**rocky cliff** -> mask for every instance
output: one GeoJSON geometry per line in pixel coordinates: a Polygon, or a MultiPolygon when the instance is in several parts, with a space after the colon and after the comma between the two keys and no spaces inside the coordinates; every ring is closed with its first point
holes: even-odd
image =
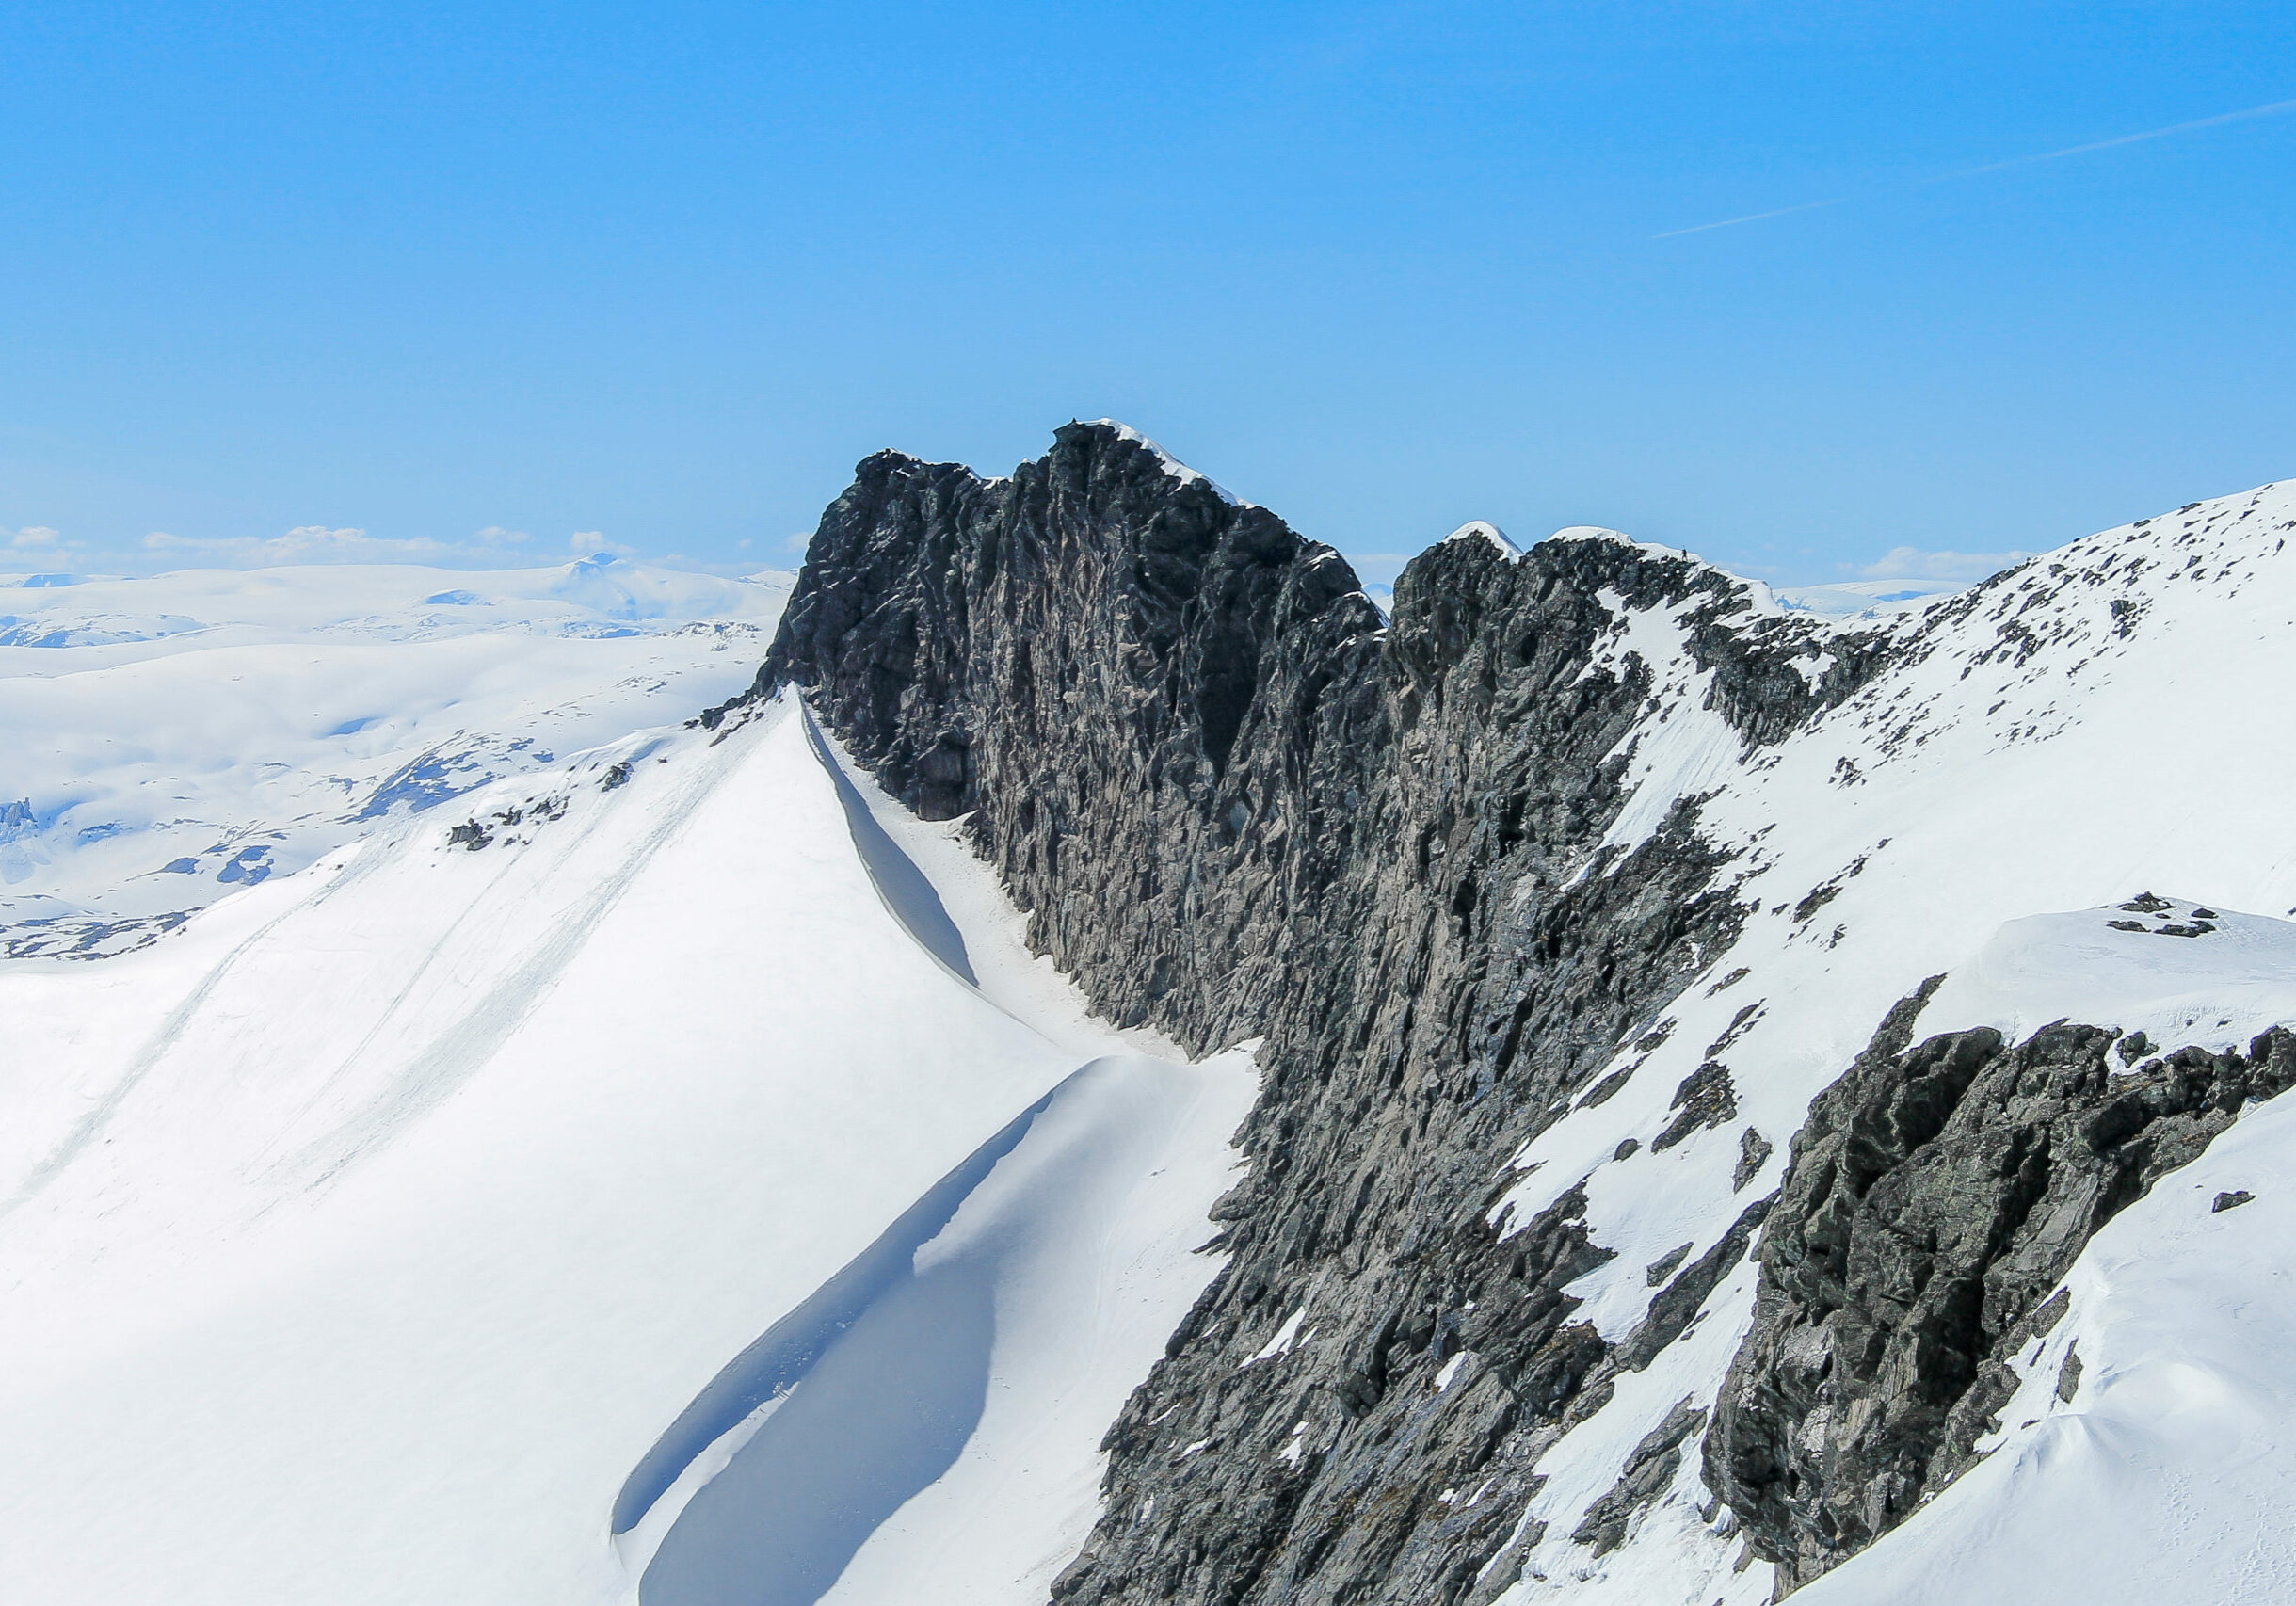
{"type": "MultiPolygon", "coordinates": [[[[1746,1119],[1747,1045],[1770,1010],[1726,956],[1754,922],[1802,954],[1839,944],[1849,927],[1814,918],[1865,868],[1867,856],[1769,908],[1757,882],[1779,862],[1761,827],[1710,829],[1704,814],[1728,774],[1766,774],[1777,747],[1846,707],[1887,669],[1943,651],[1937,634],[1835,627],[1780,611],[1742,582],[1685,555],[1596,533],[1514,552],[1471,527],[1410,564],[1384,618],[1343,560],[1113,425],[1069,425],[1045,458],[1000,480],[886,452],[827,509],[757,686],[707,723],[792,684],[887,789],[927,818],[957,817],[1030,921],[1030,936],[1116,1021],[1156,1026],[1196,1052],[1259,1038],[1262,1094],[1240,1138],[1249,1175],[1215,1213],[1226,1266],[1111,1429],[1102,1519],[1053,1591],[1062,1603],[1487,1602],[1559,1545],[1596,1561],[1699,1469],[1728,1505],[1708,1504],[1706,1543],[1774,1562],[1785,1590],[1881,1533],[1961,1461],[1999,1391],[2000,1358],[2096,1224],[2227,1118],[2247,1078],[2285,1081],[2285,1044],[2258,1047],[2272,1069],[2170,1058],[2127,1095],[2102,1069],[2111,1031],[2068,1027],[2022,1046],[1967,1032],[1912,1046],[1912,1001],[1812,1114],[1774,1208],[1785,1132],[1746,1119]],[[1678,1159],[1707,1180],[1714,1232],[1633,1268],[1638,1312],[1597,1323],[1574,1289],[1619,1254],[1570,1178],[1525,1194],[1541,1134],[1632,1089],[1614,1111],[1663,1110],[1604,1159],[1678,1159]],[[1533,1509],[1549,1452],[1694,1329],[1759,1241],[1759,1311],[1725,1388],[1663,1406],[1561,1530],[1533,1509]],[[1962,1223],[1915,1258],[1886,1248],[1962,1223]]],[[[1827,785],[1862,779],[1846,751],[1827,785]]]]}
{"type": "MultiPolygon", "coordinates": [[[[1763,1239],[1754,1329],[1733,1361],[1706,1449],[1706,1481],[1741,1516],[1787,1592],[1860,1550],[1969,1465],[2018,1383],[2006,1361],[2065,1314],[2061,1280],[2095,1230],[2167,1174],[2192,1161],[2253,1100],[2272,1099],[2296,1082],[2296,1037],[2283,1027],[2259,1036],[2245,1055],[2190,1047],[2136,1064],[2147,1045],[2091,1025],[2054,1023],[2015,1046],[1986,1027],[1907,1042],[1927,988],[1894,1010],[1870,1051],[1815,1101],[1763,1239]]],[[[2075,1349],[2064,1361],[2059,1391],[2070,1400],[2081,1364],[2075,1349]]]]}

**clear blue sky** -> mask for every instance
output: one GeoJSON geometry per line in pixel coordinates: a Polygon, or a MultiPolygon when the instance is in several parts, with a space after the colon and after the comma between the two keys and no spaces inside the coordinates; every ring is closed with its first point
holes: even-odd
{"type": "Polygon", "coordinates": [[[11,6],[0,20],[0,568],[88,566],[167,531],[169,561],[249,551],[296,526],[365,530],[375,550],[564,554],[575,540],[722,563],[781,563],[863,453],[887,445],[1002,472],[1072,416],[1121,416],[1241,493],[1354,554],[1406,553],[1471,516],[1531,538],[1567,522],[1604,522],[1786,580],[1842,577],[1899,548],[1983,554],[2036,547],[2192,499],[2296,473],[2296,106],[2038,161],[2030,158],[2296,99],[2296,8],[2280,4],[1586,5],[146,5],[11,6]]]}

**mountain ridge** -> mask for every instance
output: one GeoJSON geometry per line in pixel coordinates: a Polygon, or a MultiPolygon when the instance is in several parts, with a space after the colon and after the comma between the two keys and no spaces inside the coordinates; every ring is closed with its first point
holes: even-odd
{"type": "MultiPolygon", "coordinates": [[[[1060,1601],[1489,1600],[1521,1583],[1594,1598],[1660,1574],[1687,1598],[1767,1597],[1842,1560],[1903,1513],[1819,1552],[1739,1487],[1748,1526],[1695,1485],[1695,1453],[1723,1377],[1711,1335],[1750,1318],[1761,1202],[1778,1183],[1806,1100],[1840,1077],[1945,943],[1850,921],[1896,837],[1859,827],[1869,782],[1919,797],[1941,749],[1980,737],[2020,752],[2071,728],[2042,675],[2111,677],[2156,596],[2134,581],[2159,567],[2150,520],[2030,562],[1958,597],[1881,620],[1815,621],[1698,560],[1588,531],[1510,556],[1489,540],[1440,542],[1407,567],[1383,618],[1337,554],[1170,466],[1132,430],[1071,424],[1046,458],[1000,480],[879,453],[828,510],[752,692],[704,716],[713,726],[792,683],[889,792],[927,817],[955,817],[1031,921],[1029,935],[1119,1024],[1153,1024],[1198,1052],[1261,1037],[1262,1096],[1239,1137],[1254,1169],[1215,1213],[1228,1262],[1112,1430],[1103,1520],[1053,1591],[1060,1601]],[[1621,1288],[1637,1234],[1625,1175],[1640,1198],[1697,1196],[1692,1243],[1651,1262],[1648,1297],[1621,1288]],[[1676,1372],[1696,1387],[1671,1405],[1640,1405],[1641,1378],[1676,1372]],[[1889,946],[1861,975],[1832,975],[1862,941],[1889,946]],[[1979,673],[2003,694],[1980,716],[1965,686],[1979,673]],[[1651,1109],[1646,1138],[1589,1138],[1651,1109]],[[1799,810],[1807,841],[1772,837],[1799,810]]],[[[2229,545],[2275,487],[2219,505],[2217,585],[2279,553],[2229,545]]],[[[1959,1371],[1995,1364],[2008,1334],[1978,1323],[1959,1371]]]]}

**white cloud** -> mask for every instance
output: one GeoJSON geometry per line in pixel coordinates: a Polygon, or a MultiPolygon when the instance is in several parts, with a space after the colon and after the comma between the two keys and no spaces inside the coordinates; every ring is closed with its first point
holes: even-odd
{"type": "MultiPolygon", "coordinates": [[[[192,568],[241,569],[329,564],[413,565],[479,570],[551,566],[566,560],[528,532],[492,524],[459,539],[377,537],[362,527],[307,524],[272,536],[184,536],[164,530],[151,531],[135,543],[91,545],[45,526],[0,527],[0,560],[16,572],[69,567],[77,574],[138,575],[192,568]]],[[[579,558],[601,553],[636,558],[639,551],[593,530],[573,533],[566,548],[579,558]]],[[[644,561],[706,572],[738,575],[752,571],[756,562],[721,563],[682,556],[648,556],[644,561]]]]}
{"type": "Polygon", "coordinates": [[[795,534],[787,538],[782,544],[784,550],[794,554],[802,554],[809,548],[813,533],[809,531],[795,534]]]}
{"type": "Polygon", "coordinates": [[[377,538],[358,527],[332,528],[314,524],[296,527],[278,537],[185,538],[163,531],[150,532],[141,542],[146,559],[234,567],[344,563],[421,563],[449,566],[490,566],[506,558],[504,538],[518,533],[497,531],[492,541],[481,531],[477,544],[441,541],[428,538],[377,538]]]}
{"type": "Polygon", "coordinates": [[[1907,545],[1890,549],[1879,561],[1857,570],[1861,578],[1881,580],[1893,579],[1951,581],[1979,581],[2024,561],[2035,554],[2020,551],[1988,554],[1972,554],[1951,551],[1923,551],[1907,545]]]}

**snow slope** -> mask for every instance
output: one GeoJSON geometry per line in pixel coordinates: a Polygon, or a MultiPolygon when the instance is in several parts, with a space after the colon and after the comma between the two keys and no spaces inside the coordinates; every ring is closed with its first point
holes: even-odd
{"type": "Polygon", "coordinates": [[[1855,1560],[1794,1597],[1811,1606],[1959,1606],[1971,1601],[2048,1600],[2278,1602],[2296,1598],[2296,1552],[2287,1517],[2296,1497],[2296,1459],[2289,1443],[2296,1396],[2287,1361],[2289,1334],[2296,1333],[2296,1200],[2284,1186],[2296,1148],[2296,1109],[2282,1099],[2254,1111],[2198,1159],[2099,1232],[2069,1277],[2072,1315],[2021,1360],[2026,1386],[2004,1410],[2004,1446],[1941,1494],[1933,1506],[1855,1560]],[[2076,1347],[2082,1366],[2071,1400],[2058,1398],[2060,1372],[2076,1347]],[[2220,1213],[2208,1207],[2219,1191],[2256,1192],[2255,1202],[2220,1213]]]}
{"type": "MultiPolygon", "coordinates": [[[[901,847],[831,772],[798,710],[781,704],[731,733],[644,732],[457,800],[488,840],[454,842],[442,812],[399,821],[218,903],[168,941],[95,966],[37,960],[0,972],[0,1527],[9,1602],[617,1602],[730,1598],[682,1584],[669,1559],[732,1544],[795,1474],[821,1485],[832,1445],[859,1483],[923,1465],[886,1405],[902,1356],[872,1345],[867,1313],[919,1284],[956,1288],[970,1341],[941,1391],[938,1479],[891,1492],[888,1522],[773,1557],[742,1598],[810,1599],[840,1573],[936,1576],[947,1598],[1027,1598],[1090,1516],[1099,1434],[1216,1262],[1188,1253],[1232,1164],[1225,1142],[1253,1086],[1239,1060],[1189,1067],[1093,1027],[977,884],[927,892],[886,875],[901,847]],[[847,1269],[953,1170],[1033,1108],[1020,1140],[939,1203],[955,1207],[753,1419],[702,1437],[628,1533],[611,1533],[618,1494],[720,1373],[847,1269]],[[949,919],[978,988],[912,935],[926,895],[949,919]]],[[[961,848],[914,822],[900,828],[946,875],[961,848]]]]}
{"type": "MultiPolygon", "coordinates": [[[[745,679],[755,658],[670,620],[751,599],[663,598],[582,565],[458,599],[296,592],[206,633],[196,588],[41,616],[69,645],[0,648],[82,667],[0,679],[6,715],[56,734],[56,789],[0,826],[48,898],[140,911],[126,847],[257,820],[282,875],[201,875],[209,906],[170,938],[96,966],[33,957],[0,972],[0,1592],[9,1602],[996,1603],[1036,1603],[1094,1518],[1099,1437],[1217,1263],[1195,1254],[1253,1083],[1243,1053],[1196,1066],[1090,1020],[954,834],[890,806],[785,702],[714,734],[660,723],[745,679]],[[351,766],[342,747],[370,704],[396,745],[351,766]],[[207,821],[136,802],[161,785],[193,786],[207,821]],[[618,652],[661,654],[609,695],[593,672],[618,652]],[[512,749],[552,708],[564,731],[512,749]]],[[[2296,624],[2296,493],[2272,487],[2090,538],[1961,595],[1853,619],[1903,642],[1897,666],[1776,748],[1748,751],[1715,714],[1678,618],[1615,600],[1611,656],[1646,662],[1657,695],[1622,753],[1635,795],[1612,835],[1630,845],[1691,793],[1758,913],[1662,1016],[1663,1044],[1618,1051],[1624,1090],[1565,1117],[1513,1159],[1494,1218],[1520,1223],[1582,1181],[1594,1241],[1616,1254],[1570,1290],[1613,1341],[1643,1317],[1651,1262],[1704,1250],[1778,1180],[1808,1100],[1846,1068],[1891,1004],[1943,972],[1919,1029],[2031,1028],[2063,1016],[2219,1047],[2296,1016],[2295,731],[2272,716],[2296,624]],[[1710,1056],[1732,1067],[1737,1118],[1654,1152],[1677,1085],[1710,1056]],[[1745,1182],[1734,1179],[1749,1127],[1774,1146],[1745,1182]]],[[[2028,1354],[1994,1453],[1875,1547],[1808,1588],[1817,1606],[2090,1597],[2220,1606],[2296,1597],[2296,1383],[2288,1382],[2296,1105],[2264,1105],[2099,1233],[2070,1274],[2068,1318],[2028,1354]]],[[[1701,1486],[1695,1454],[1607,1556],[1569,1537],[1636,1445],[1685,1400],[1709,1404],[1750,1319],[1755,1269],[1742,1261],[1686,1334],[1547,1453],[1507,1601],[1753,1606],[1774,1587],[1701,1486]]]]}
{"type": "Polygon", "coordinates": [[[741,581],[648,567],[601,555],[546,569],[474,572],[409,566],[307,566],[257,570],[192,570],[148,578],[0,586],[0,723],[16,744],[0,792],[0,956],[103,956],[145,943],[232,889],[297,868],[392,819],[573,751],[685,716],[744,684],[772,631],[792,577],[770,573],[741,581]]]}
{"type": "MultiPolygon", "coordinates": [[[[1684,1245],[1701,1253],[1778,1180],[1808,1100],[1849,1065],[1890,1004],[1939,972],[1950,978],[1920,1014],[1919,1036],[1984,1023],[2020,1034],[2063,1017],[2221,1049],[2296,1013],[2296,859],[2284,818],[2296,778],[2296,729],[2271,714],[2289,683],[2296,616],[2296,491],[2276,485],[2088,538],[1963,594],[1895,617],[1907,653],[1896,668],[1775,749],[1744,751],[1702,707],[1703,681],[1662,618],[1622,612],[1621,630],[1662,690],[1632,741],[1637,795],[1616,835],[1631,843],[1680,795],[1707,794],[1700,829],[1739,850],[1740,895],[1762,903],[1737,940],[1662,1015],[1671,1036],[1646,1057],[1623,1042],[1612,1069],[1637,1068],[1616,1098],[1568,1115],[1515,1158],[1517,1184],[1498,1208],[1519,1225],[1583,1178],[1594,1238],[1617,1257],[1571,1287],[1607,1339],[1631,1329],[1651,1297],[1644,1268],[1684,1245]],[[1732,1068],[1740,1119],[1654,1153],[1677,1085],[1710,1056],[1732,1068]],[[1732,1184],[1747,1127],[1774,1145],[1755,1178],[1732,1184]],[[2132,912],[2119,906],[2155,890],[2169,908],[2132,912]]],[[[2047,1342],[1993,1457],[1875,1548],[1808,1589],[1822,1603],[2052,1598],[2080,1580],[2096,1598],[2230,1605],[2296,1596],[2296,1535],[2278,1518],[2296,1471],[2296,1395],[2272,1362],[2296,1327],[2287,1298],[2296,1248],[2265,1185],[2296,1166],[2296,1112],[2269,1105],[2111,1223],[2074,1269],[2072,1316],[2047,1342]],[[2073,1402],[2046,1399],[2064,1346],[2078,1340],[2089,1369],[2073,1402]],[[2208,1213],[2213,1192],[2241,1184],[2264,1196],[2231,1215],[2208,1213]]],[[[1640,1518],[1626,1546],[1600,1559],[1568,1535],[1637,1444],[1681,1400],[1709,1405],[1751,1315],[1753,1267],[1744,1262],[1710,1298],[1697,1325],[1551,1452],[1521,1536],[1546,1524],[1509,1602],[1750,1603],[1770,1598],[1768,1564],[1748,1565],[1687,1455],[1669,1498],[1640,1518]]]]}

